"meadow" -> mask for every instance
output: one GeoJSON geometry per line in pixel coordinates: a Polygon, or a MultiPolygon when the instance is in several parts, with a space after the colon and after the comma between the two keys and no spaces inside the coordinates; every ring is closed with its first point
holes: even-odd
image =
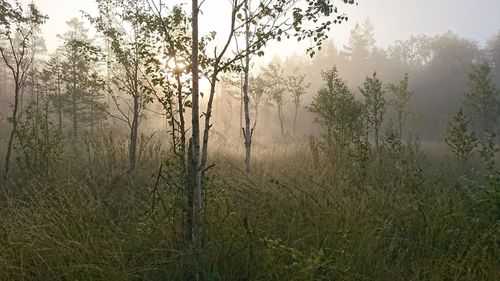
{"type": "Polygon", "coordinates": [[[52,163],[50,171],[43,173],[18,167],[9,181],[3,183],[0,199],[0,280],[498,280],[500,276],[500,234],[498,196],[493,192],[500,182],[496,177],[485,178],[479,161],[472,159],[466,168],[443,148],[435,144],[405,144],[400,161],[394,161],[386,152],[369,161],[364,175],[346,159],[333,159],[316,150],[310,141],[256,141],[252,172],[248,174],[242,170],[243,152],[237,141],[215,145],[211,152],[211,161],[215,164],[207,174],[204,212],[206,236],[203,247],[197,255],[192,254],[183,237],[184,195],[177,166],[163,147],[159,138],[145,146],[141,163],[134,174],[126,174],[127,151],[124,139],[103,134],[100,138],[87,139],[77,150],[67,149],[52,163]]]}

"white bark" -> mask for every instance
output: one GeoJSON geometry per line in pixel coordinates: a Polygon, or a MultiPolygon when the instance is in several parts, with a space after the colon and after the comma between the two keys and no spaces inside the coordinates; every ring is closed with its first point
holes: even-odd
{"type": "Polygon", "coordinates": [[[192,247],[197,248],[201,247],[202,237],[202,213],[203,209],[202,186],[201,176],[202,174],[201,168],[200,141],[200,131],[199,100],[199,65],[198,56],[199,52],[198,45],[198,17],[199,11],[198,0],[192,0],[192,85],[192,150],[190,162],[191,168],[192,202],[192,206],[188,206],[192,209],[191,236],[192,247]]]}
{"type": "MultiPolygon", "coordinates": [[[[245,59],[244,74],[243,95],[245,126],[246,127],[242,128],[243,132],[245,148],[245,157],[244,166],[245,172],[250,173],[251,150],[253,130],[250,126],[250,122],[249,97],[249,77],[250,57],[246,55],[245,59]]],[[[249,16],[249,9],[248,0],[245,0],[245,6],[246,28],[245,32],[246,48],[249,49],[250,24],[248,20],[249,16]]]]}

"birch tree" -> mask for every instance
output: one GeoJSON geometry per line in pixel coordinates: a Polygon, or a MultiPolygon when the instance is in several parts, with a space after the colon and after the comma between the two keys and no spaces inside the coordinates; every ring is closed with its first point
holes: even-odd
{"type": "Polygon", "coordinates": [[[28,5],[28,9],[26,12],[17,0],[12,4],[8,1],[4,0],[0,0],[0,53],[4,63],[6,64],[12,75],[14,82],[14,100],[11,104],[12,112],[11,116],[9,120],[12,125],[7,147],[4,168],[4,179],[7,179],[9,175],[10,161],[14,139],[17,130],[19,119],[19,109],[22,91],[26,84],[35,55],[33,46],[34,36],[34,31],[46,21],[47,17],[39,12],[36,6],[32,4],[28,5]]]}
{"type": "Polygon", "coordinates": [[[447,124],[447,132],[446,136],[444,140],[450,150],[460,159],[463,164],[469,159],[477,145],[477,139],[474,132],[469,132],[469,121],[462,108],[461,107],[454,117],[452,121],[447,124]]]}
{"type": "Polygon", "coordinates": [[[283,108],[286,101],[285,96],[287,88],[286,87],[286,81],[283,70],[279,64],[275,63],[270,63],[264,70],[263,76],[265,77],[267,90],[269,100],[273,102],[277,109],[278,113],[278,118],[280,126],[280,133],[281,137],[285,137],[284,121],[284,117],[283,108]]]}
{"type": "MultiPolygon", "coordinates": [[[[192,85],[192,135],[189,146],[189,179],[190,179],[188,187],[192,198],[191,206],[192,211],[191,234],[190,240],[193,248],[197,249],[202,246],[203,238],[203,227],[202,223],[203,201],[202,171],[203,171],[200,141],[200,116],[199,112],[200,107],[199,94],[199,46],[198,19],[200,8],[197,0],[192,0],[191,26],[192,30],[192,47],[191,63],[192,85]]],[[[213,70],[215,74],[216,69],[213,70]]]]}
{"type": "MultiPolygon", "coordinates": [[[[159,86],[162,91],[161,96],[154,91],[152,92],[163,106],[167,115],[171,129],[171,141],[174,154],[180,159],[181,166],[184,175],[187,171],[187,135],[186,108],[191,107],[190,93],[190,70],[189,66],[191,59],[191,34],[189,23],[190,19],[181,6],[175,6],[168,9],[163,1],[146,0],[149,11],[146,15],[145,19],[152,37],[161,38],[161,42],[152,48],[148,55],[146,72],[151,82],[152,86],[159,86]],[[155,54],[167,61],[166,65],[159,62],[159,58],[155,58],[155,54]]],[[[203,50],[203,46],[199,47],[203,50]]]]}
{"type": "Polygon", "coordinates": [[[295,75],[288,76],[288,88],[291,93],[292,97],[292,101],[294,105],[293,131],[293,135],[296,136],[296,127],[299,109],[302,103],[302,98],[306,93],[306,89],[310,87],[310,83],[305,85],[305,74],[299,74],[295,75]]]}
{"type": "MultiPolygon", "coordinates": [[[[246,127],[242,128],[244,140],[245,150],[245,155],[244,168],[247,173],[250,173],[251,150],[253,133],[254,129],[250,127],[250,112],[249,105],[250,101],[249,94],[249,82],[250,60],[250,55],[246,55],[244,59],[244,71],[243,94],[243,103],[245,119],[245,126],[246,127]]],[[[245,48],[248,50],[250,47],[250,41],[251,37],[250,30],[250,26],[251,22],[249,21],[251,16],[250,11],[250,7],[249,0],[245,0],[243,9],[245,20],[245,48]]]]}
{"type": "MultiPolygon", "coordinates": [[[[257,1],[243,0],[242,11],[236,14],[240,24],[245,29],[240,33],[244,34],[245,46],[241,53],[245,57],[243,65],[244,78],[243,89],[243,102],[245,121],[243,132],[245,148],[245,171],[250,172],[250,164],[252,137],[256,122],[251,128],[249,85],[249,78],[250,58],[255,54],[262,57],[266,43],[275,40],[280,41],[285,38],[295,37],[299,41],[309,38],[314,43],[306,50],[312,57],[323,41],[329,36],[325,32],[330,30],[331,25],[347,20],[346,16],[341,14],[332,20],[328,20],[328,15],[339,13],[334,1],[326,1],[308,0],[303,2],[276,0],[257,1]],[[303,24],[307,22],[311,25],[303,24]]],[[[280,123],[280,130],[282,137],[284,134],[284,124],[282,108],[283,100],[280,91],[274,91],[274,100],[277,104],[280,123]]],[[[352,0],[344,0],[339,2],[354,4],[352,0]]],[[[294,121],[294,130],[295,132],[296,115],[294,121]]]]}
{"type": "Polygon", "coordinates": [[[144,54],[152,43],[150,39],[148,29],[143,19],[144,3],[130,0],[98,0],[99,13],[98,17],[88,17],[94,25],[109,41],[112,58],[108,58],[112,85],[120,92],[124,93],[128,98],[113,94],[113,91],[108,84],[108,90],[118,114],[109,113],[112,117],[124,122],[129,130],[129,153],[128,173],[132,173],[136,169],[139,131],[140,124],[143,118],[143,112],[146,104],[152,100],[145,89],[148,88],[146,75],[144,54]]]}
{"type": "Polygon", "coordinates": [[[363,87],[359,89],[365,99],[365,111],[366,119],[368,124],[367,125],[373,129],[374,135],[374,140],[377,151],[379,151],[380,147],[379,145],[380,131],[385,111],[385,101],[383,88],[382,83],[377,76],[375,71],[371,77],[366,77],[363,87]]]}
{"type": "MultiPolygon", "coordinates": [[[[254,54],[263,55],[263,49],[268,42],[275,40],[280,41],[285,38],[295,38],[300,41],[310,37],[313,44],[306,50],[312,57],[323,41],[328,37],[327,33],[333,25],[344,21],[348,18],[342,14],[337,15],[333,20],[329,17],[338,13],[336,1],[308,0],[303,2],[299,1],[273,0],[258,1],[256,5],[251,7],[246,0],[232,0],[230,18],[228,22],[229,32],[222,44],[221,48],[214,48],[213,56],[207,59],[207,66],[204,72],[210,84],[210,90],[207,103],[207,110],[203,114],[205,120],[202,145],[200,141],[199,82],[200,77],[199,64],[199,44],[198,17],[200,10],[199,1],[192,0],[191,4],[192,16],[191,20],[192,34],[192,53],[191,61],[192,83],[192,145],[191,156],[193,192],[194,196],[193,209],[194,218],[192,243],[195,247],[200,246],[202,239],[202,222],[201,217],[203,210],[202,193],[203,195],[202,175],[207,169],[209,137],[211,125],[212,107],[219,73],[233,69],[242,69],[235,64],[243,59],[254,54]],[[256,27],[253,36],[254,40],[249,40],[245,49],[228,56],[228,51],[238,35],[248,28],[248,23],[256,27]],[[243,17],[245,6],[249,11],[247,17],[243,17]]],[[[354,4],[354,0],[341,0],[340,2],[354,4]]],[[[245,121],[246,125],[251,123],[245,121]]]]}
{"type": "Polygon", "coordinates": [[[261,104],[264,100],[266,93],[265,81],[264,80],[261,75],[255,77],[251,77],[249,83],[249,90],[250,102],[251,102],[254,113],[253,117],[254,121],[254,123],[253,127],[254,129],[257,124],[259,115],[260,106],[261,104]]]}
{"type": "Polygon", "coordinates": [[[362,118],[363,108],[361,103],[355,99],[354,95],[348,87],[347,82],[339,77],[338,69],[335,66],[327,71],[322,72],[322,77],[325,85],[321,88],[313,98],[312,104],[307,108],[311,113],[315,114],[315,121],[319,123],[324,131],[323,137],[328,148],[336,151],[345,152],[349,145],[357,140],[360,134],[362,125],[362,118]]]}
{"type": "Polygon", "coordinates": [[[394,97],[390,102],[397,114],[398,127],[398,131],[399,141],[402,142],[403,128],[403,124],[406,118],[410,113],[407,107],[409,101],[413,93],[409,88],[409,76],[406,72],[403,79],[397,84],[388,84],[388,90],[393,93],[394,97]]]}

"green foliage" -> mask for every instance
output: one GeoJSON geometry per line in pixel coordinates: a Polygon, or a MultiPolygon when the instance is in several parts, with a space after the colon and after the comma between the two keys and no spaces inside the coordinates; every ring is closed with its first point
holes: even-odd
{"type": "Polygon", "coordinates": [[[295,110],[293,122],[293,131],[294,137],[296,134],[296,126],[298,115],[298,111],[300,107],[302,102],[302,98],[306,93],[306,89],[310,87],[311,84],[305,84],[305,74],[294,75],[288,76],[287,87],[290,92],[291,92],[292,96],[292,100],[295,107],[295,110]]]}
{"type": "Polygon", "coordinates": [[[365,110],[364,112],[367,123],[368,129],[373,129],[375,134],[375,144],[378,150],[379,144],[379,133],[383,120],[386,109],[385,108],[385,103],[384,92],[382,88],[382,83],[377,76],[375,71],[372,77],[366,77],[362,88],[359,89],[365,99],[365,105],[364,103],[365,110]]]}
{"type": "Polygon", "coordinates": [[[41,75],[45,86],[48,92],[50,93],[49,100],[53,106],[49,109],[57,114],[59,126],[59,130],[62,131],[63,113],[63,99],[62,95],[63,81],[63,71],[61,57],[60,59],[57,55],[49,59],[46,66],[43,70],[41,75]]]}
{"type": "Polygon", "coordinates": [[[28,44],[31,39],[32,34],[34,28],[43,24],[44,24],[48,17],[42,14],[34,4],[28,4],[28,11],[25,12],[20,2],[16,0],[12,1],[4,0],[0,0],[0,26],[6,29],[2,33],[5,37],[12,38],[19,35],[22,35],[22,40],[20,48],[27,49],[25,44],[28,44]],[[24,31],[28,31],[28,34],[19,34],[24,31]]]}
{"type": "Polygon", "coordinates": [[[264,70],[262,75],[265,80],[266,93],[268,94],[268,99],[276,105],[278,112],[278,116],[280,123],[280,130],[282,138],[285,134],[284,123],[284,117],[283,108],[286,101],[286,89],[287,91],[286,83],[286,79],[284,75],[284,71],[280,64],[274,63],[270,63],[264,70]]]}
{"type": "Polygon", "coordinates": [[[250,77],[249,82],[249,93],[250,101],[252,104],[255,110],[256,116],[260,105],[265,99],[266,97],[266,91],[267,89],[265,79],[262,74],[258,76],[254,77],[250,77]]]}
{"type": "Polygon", "coordinates": [[[324,250],[321,249],[314,251],[309,255],[304,253],[298,249],[285,245],[281,239],[276,239],[274,240],[266,237],[260,240],[264,245],[265,248],[269,249],[268,258],[277,259],[274,261],[283,264],[282,268],[276,268],[277,271],[289,272],[298,280],[316,280],[315,276],[316,276],[322,265],[324,256],[324,250]]]}
{"type": "Polygon", "coordinates": [[[368,170],[371,164],[370,157],[371,147],[367,137],[358,137],[353,143],[353,147],[349,153],[349,158],[352,163],[352,169],[351,173],[357,176],[355,181],[358,186],[363,186],[366,182],[368,175],[368,170]]]}
{"type": "Polygon", "coordinates": [[[402,150],[403,152],[403,143],[402,143],[397,130],[394,125],[393,121],[391,120],[390,119],[386,126],[385,131],[384,142],[383,147],[386,153],[390,158],[393,162],[395,162],[399,160],[401,156],[402,150]]]}
{"type": "MultiPolygon", "coordinates": [[[[307,52],[311,57],[315,55],[317,51],[321,50],[321,45],[328,37],[328,33],[334,24],[340,24],[348,20],[347,15],[341,13],[338,7],[334,1],[313,0],[309,0],[301,2],[282,0],[274,0],[270,1],[260,2],[252,9],[250,18],[244,17],[245,11],[245,1],[236,2],[234,14],[235,19],[241,22],[238,27],[233,31],[237,34],[242,31],[243,27],[249,27],[252,35],[249,44],[243,52],[236,56],[235,60],[229,60],[233,63],[244,57],[255,54],[260,57],[264,55],[263,49],[267,43],[275,40],[279,42],[285,38],[294,38],[299,42],[306,39],[311,39],[307,52]]],[[[354,0],[343,0],[342,3],[351,5],[356,3],[354,0]]],[[[227,64],[222,68],[227,68],[227,64]]]]}
{"type": "Polygon", "coordinates": [[[381,148],[381,152],[379,158],[379,172],[373,179],[382,187],[386,186],[385,182],[390,181],[411,192],[419,192],[420,187],[425,184],[426,178],[424,171],[425,154],[424,154],[419,138],[411,135],[404,144],[399,137],[399,132],[395,127],[393,121],[390,119],[385,128],[385,134],[381,148]]]}
{"type": "Polygon", "coordinates": [[[29,11],[25,13],[20,2],[16,0],[12,5],[10,1],[0,0],[0,54],[3,61],[11,72],[14,83],[14,95],[11,105],[12,110],[11,115],[8,119],[12,124],[12,129],[10,133],[4,167],[4,180],[9,177],[10,161],[15,136],[19,121],[20,105],[22,101],[22,94],[33,67],[35,56],[40,49],[37,45],[40,41],[36,33],[41,30],[38,28],[47,20],[46,16],[40,13],[34,4],[28,5],[29,11]]]}
{"type": "MultiPolygon", "coordinates": [[[[408,88],[408,74],[400,83],[387,87],[396,97],[392,104],[398,114],[399,130],[389,121],[378,157],[371,158],[367,127],[376,131],[377,142],[385,111],[382,82],[374,75],[367,78],[361,90],[366,103],[357,100],[335,67],[323,73],[324,86],[317,92],[309,109],[323,129],[321,142],[311,136],[309,152],[299,143],[256,141],[255,169],[250,176],[236,168],[238,150],[230,151],[234,144],[222,143],[209,149],[217,166],[203,176],[203,211],[205,242],[195,253],[186,242],[185,224],[189,222],[191,197],[187,195],[185,157],[177,157],[178,150],[165,146],[165,135],[138,136],[137,128],[142,111],[155,97],[164,107],[173,137],[173,146],[178,144],[175,133],[185,109],[191,106],[189,83],[190,51],[189,18],[180,7],[175,7],[163,18],[163,7],[154,6],[154,1],[98,0],[99,18],[89,18],[106,39],[113,88],[107,85],[114,100],[121,91],[135,99],[134,105],[117,106],[135,138],[125,139],[97,130],[81,143],[84,153],[71,154],[63,149],[61,133],[49,120],[49,99],[45,99],[43,113],[32,104],[25,113],[17,129],[20,171],[12,180],[0,182],[0,280],[411,280],[497,280],[500,265],[499,254],[500,175],[493,174],[496,147],[494,126],[485,126],[481,154],[492,176],[486,178],[491,188],[484,192],[484,179],[473,175],[465,177],[443,158],[422,146],[418,138],[410,136],[402,143],[402,124],[408,113],[407,104],[412,93],[408,88]],[[130,142],[137,143],[137,168],[133,176],[126,173],[130,142]],[[123,27],[110,20],[118,16],[123,27]]],[[[276,0],[261,2],[252,18],[255,40],[250,48],[235,58],[240,59],[251,54],[263,55],[261,48],[270,40],[293,36],[300,40],[310,38],[314,46],[307,51],[312,55],[326,37],[330,26],[348,19],[338,12],[334,1],[307,0],[295,1],[276,0]]],[[[42,75],[44,86],[51,90],[60,71],[65,73],[66,92],[72,99],[64,104],[66,111],[81,112],[80,124],[89,122],[84,112],[91,111],[92,119],[107,109],[100,101],[103,81],[93,70],[102,51],[92,46],[83,34],[84,26],[74,21],[72,30],[66,34],[64,64],[53,60],[42,75]]],[[[286,80],[281,66],[271,63],[262,75],[250,81],[250,91],[257,116],[259,104],[266,94],[277,105],[283,134],[283,110],[287,81],[297,109],[305,92],[304,74],[286,80]]],[[[468,122],[460,110],[449,126],[448,144],[462,158],[468,157],[475,145],[474,133],[467,133],[468,122]]],[[[231,58],[222,57],[220,62],[203,54],[216,35],[211,33],[200,40],[202,74],[217,81],[217,69],[241,71],[231,58]]],[[[374,52],[372,29],[354,31],[351,51],[364,60],[374,52]]],[[[0,0],[0,23],[5,22],[5,0],[0,0]]],[[[235,16],[240,22],[245,18],[237,8],[235,16]]],[[[487,83],[476,83],[474,89],[486,88],[487,83]]],[[[59,100],[53,102],[54,107],[64,107],[59,100]]],[[[470,79],[484,81],[482,74],[470,79]]]]}
{"type": "Polygon", "coordinates": [[[293,76],[288,76],[288,84],[287,82],[288,89],[292,94],[292,99],[294,104],[298,107],[301,105],[302,100],[302,96],[306,94],[306,89],[310,87],[310,82],[309,84],[305,84],[305,74],[300,74],[293,76]]]}
{"type": "MultiPolygon", "coordinates": [[[[284,148],[281,143],[256,156],[255,176],[250,178],[224,155],[214,154],[217,164],[207,178],[206,206],[207,242],[195,259],[183,241],[182,222],[184,204],[181,171],[176,158],[168,155],[162,170],[158,169],[158,159],[152,160],[133,177],[125,175],[127,154],[126,141],[104,135],[89,141],[93,160],[87,162],[80,158],[66,157],[57,174],[43,182],[29,173],[17,178],[10,188],[23,191],[12,195],[1,193],[4,211],[0,215],[0,280],[193,280],[239,280],[356,280],[360,279],[381,280],[445,280],[451,277],[458,280],[494,280],[498,275],[498,216],[492,209],[492,189],[485,194],[479,186],[477,178],[464,179],[449,166],[439,164],[442,159],[425,150],[419,150],[417,141],[406,145],[407,151],[403,156],[407,168],[387,174],[384,178],[373,178],[375,171],[368,169],[366,182],[360,186],[354,185],[357,173],[339,175],[339,170],[351,167],[349,161],[337,162],[337,170],[322,158],[316,167],[303,151],[294,146],[284,148]],[[449,173],[452,180],[443,179],[441,175],[449,173]],[[414,158],[418,159],[421,169],[412,163],[414,158]],[[433,173],[438,166],[440,174],[433,173]],[[429,157],[421,158],[423,152],[429,157]]],[[[227,153],[229,148],[223,144],[219,149],[227,153]]],[[[391,165],[390,161],[383,159],[383,166],[391,165]]]]}
{"type": "Polygon", "coordinates": [[[388,54],[390,58],[396,61],[400,64],[408,68],[422,69],[426,64],[430,62],[433,57],[432,50],[432,44],[433,40],[429,37],[425,35],[418,36],[412,36],[406,40],[397,40],[393,46],[388,47],[388,54]]]}
{"type": "Polygon", "coordinates": [[[474,126],[479,133],[492,129],[496,127],[499,114],[498,107],[499,109],[499,92],[495,87],[491,79],[491,67],[486,63],[483,63],[474,65],[471,72],[469,73],[468,80],[469,91],[465,95],[465,101],[466,109],[471,113],[469,113],[474,126]]]}
{"type": "Polygon", "coordinates": [[[420,141],[417,137],[413,137],[408,139],[408,140],[403,148],[404,148],[403,152],[400,157],[400,162],[401,166],[398,167],[401,173],[401,186],[409,189],[409,191],[418,193],[420,188],[426,183],[426,179],[423,168],[422,164],[423,164],[425,155],[424,155],[420,141]]]}
{"type": "Polygon", "coordinates": [[[478,136],[479,149],[479,153],[487,169],[491,171],[494,167],[495,161],[495,155],[498,150],[496,146],[496,138],[498,130],[496,128],[498,124],[500,93],[495,87],[491,80],[491,67],[486,63],[481,63],[473,66],[472,72],[469,75],[468,80],[469,90],[465,95],[465,104],[471,118],[474,129],[478,136]]]}
{"type": "Polygon", "coordinates": [[[373,52],[375,48],[374,27],[368,18],[361,24],[363,25],[358,24],[351,30],[348,45],[344,48],[347,56],[350,61],[361,61],[369,59],[369,57],[373,52]]]}
{"type": "Polygon", "coordinates": [[[63,136],[61,131],[49,120],[48,109],[48,103],[44,104],[45,109],[41,111],[37,109],[35,104],[31,103],[26,109],[22,120],[21,118],[17,132],[18,143],[19,149],[16,150],[18,154],[17,161],[19,166],[24,173],[29,173],[33,175],[40,175],[47,176],[56,172],[62,159],[63,149],[63,136]]]}
{"type": "Polygon", "coordinates": [[[57,101],[61,103],[63,112],[70,121],[72,135],[75,139],[82,130],[88,129],[93,133],[98,123],[106,119],[107,115],[104,114],[105,107],[102,100],[104,98],[103,89],[103,82],[100,78],[95,68],[98,58],[97,56],[98,50],[90,44],[87,34],[88,30],[84,27],[84,23],[74,18],[68,22],[69,31],[61,37],[66,41],[63,49],[61,67],[63,73],[62,80],[65,85],[65,90],[57,101]]]}
{"type": "Polygon", "coordinates": [[[282,67],[279,63],[270,63],[264,70],[262,75],[265,80],[265,84],[267,91],[268,95],[268,99],[275,103],[275,105],[281,107],[285,102],[285,96],[287,88],[286,87],[286,79],[284,75],[284,71],[282,67]]]}
{"type": "Polygon", "coordinates": [[[496,212],[498,219],[500,219],[500,171],[499,173],[498,171],[487,177],[489,185],[491,189],[487,192],[491,200],[496,212]]]}
{"type": "Polygon", "coordinates": [[[498,151],[497,143],[496,139],[497,135],[493,129],[487,129],[481,133],[480,137],[479,146],[479,153],[484,164],[488,171],[492,171],[495,166],[495,156],[498,151]]]}
{"type": "Polygon", "coordinates": [[[500,81],[500,68],[497,66],[500,65],[500,31],[499,31],[489,39],[486,46],[486,52],[490,58],[492,63],[492,64],[496,66],[492,70],[492,77],[493,81],[500,81]]]}
{"type": "Polygon", "coordinates": [[[447,135],[444,140],[447,145],[452,152],[463,162],[467,161],[477,146],[477,139],[474,132],[469,133],[468,126],[469,122],[462,109],[460,109],[457,113],[452,121],[448,123],[447,130],[447,135]]]}
{"type": "Polygon", "coordinates": [[[388,84],[388,90],[394,95],[394,99],[391,100],[390,103],[396,112],[397,114],[399,130],[399,136],[400,140],[402,139],[403,129],[403,123],[405,119],[410,113],[407,107],[409,101],[413,93],[409,88],[409,76],[407,72],[401,81],[397,84],[388,84]]]}
{"type": "Polygon", "coordinates": [[[333,68],[322,73],[323,80],[325,84],[314,97],[312,103],[307,109],[316,116],[316,121],[323,127],[324,131],[323,137],[328,145],[338,145],[343,148],[348,146],[359,138],[362,134],[362,116],[363,112],[361,103],[355,99],[353,93],[349,90],[345,81],[339,77],[337,67],[333,68]]]}

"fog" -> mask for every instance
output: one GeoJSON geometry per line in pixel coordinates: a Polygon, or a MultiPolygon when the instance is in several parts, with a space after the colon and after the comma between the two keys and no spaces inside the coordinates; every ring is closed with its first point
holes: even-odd
{"type": "MultiPolygon", "coordinates": [[[[378,46],[386,47],[398,40],[407,38],[411,35],[427,34],[432,36],[444,33],[449,30],[477,42],[482,46],[500,27],[500,21],[498,14],[500,7],[500,2],[493,0],[483,0],[479,3],[463,0],[411,0],[407,1],[391,0],[379,0],[375,1],[358,1],[358,5],[352,7],[347,5],[341,6],[343,11],[348,14],[351,20],[344,24],[337,26],[330,32],[330,36],[337,46],[342,46],[347,43],[350,30],[368,16],[378,31],[375,35],[378,46]]],[[[52,53],[60,43],[57,38],[57,34],[63,34],[66,30],[65,22],[74,17],[81,17],[81,10],[95,15],[97,6],[93,0],[23,0],[22,3],[35,3],[46,14],[50,16],[47,22],[42,28],[48,50],[52,53]]],[[[228,13],[228,0],[207,0],[203,7],[203,23],[201,27],[205,32],[214,31],[221,33],[227,33],[227,20],[219,16],[221,12],[228,13]]],[[[274,55],[288,55],[295,52],[303,53],[303,46],[296,46],[296,41],[291,45],[287,43],[279,44],[273,44],[277,50],[269,50],[270,58],[274,55]]],[[[183,1],[176,0],[171,3],[179,3],[183,1]]]]}
{"type": "MultiPolygon", "coordinates": [[[[500,28],[500,18],[498,14],[500,2],[493,0],[482,1],[478,4],[463,0],[416,1],[379,0],[381,1],[359,1],[357,5],[340,5],[340,10],[351,17],[348,22],[335,26],[329,33],[330,39],[325,43],[324,50],[311,60],[305,53],[307,44],[289,40],[279,43],[273,42],[266,47],[264,57],[253,63],[256,74],[272,60],[278,60],[287,72],[307,73],[307,82],[311,83],[300,109],[299,128],[300,135],[313,133],[315,127],[310,116],[305,109],[314,94],[321,87],[321,71],[337,64],[343,78],[347,80],[353,91],[357,90],[366,76],[376,70],[385,83],[397,82],[402,73],[408,72],[415,95],[411,103],[414,109],[412,125],[423,138],[431,140],[442,137],[443,127],[457,108],[461,97],[465,90],[465,79],[471,63],[480,56],[488,56],[485,50],[493,44],[494,36],[500,28]],[[407,41],[414,37],[435,41],[427,52],[433,52],[432,58],[427,58],[426,64],[418,67],[409,66],[399,61],[406,58],[391,57],[390,49],[400,42],[407,41]],[[374,46],[366,46],[376,52],[367,59],[348,58],[344,49],[349,43],[350,34],[357,24],[363,24],[367,19],[374,27],[372,35],[374,46]],[[449,66],[450,62],[455,59],[461,61],[453,66],[449,66]],[[440,48],[439,55],[436,48],[440,48]]],[[[61,0],[39,0],[34,2],[50,18],[41,28],[47,49],[46,55],[51,55],[63,42],[57,37],[67,31],[66,22],[74,17],[82,18],[82,12],[96,14],[97,4],[92,0],[71,1],[61,0]]],[[[227,20],[221,14],[229,15],[229,5],[225,1],[211,1],[202,7],[201,27],[202,35],[215,30],[220,41],[228,33],[227,20]]],[[[214,129],[234,120],[238,122],[230,122],[232,127],[228,132],[239,134],[239,108],[236,101],[231,103],[224,93],[218,93],[217,97],[224,100],[216,104],[229,104],[234,116],[222,118],[227,121],[219,120],[214,129]]],[[[262,135],[273,135],[276,124],[268,124],[270,128],[260,127],[262,135]]],[[[8,106],[9,100],[5,91],[1,96],[3,114],[8,106]]],[[[273,118],[272,108],[263,106],[263,118],[273,118]]],[[[95,36],[95,31],[90,24],[86,23],[90,37],[95,36]]],[[[292,114],[288,111],[286,120],[287,126],[292,114]]],[[[207,88],[209,83],[202,82],[207,88]]],[[[493,50],[490,56],[499,50],[493,50]]]]}
{"type": "MultiPolygon", "coordinates": [[[[252,59],[250,77],[259,78],[271,64],[277,67],[284,77],[305,75],[305,94],[300,97],[300,103],[297,107],[288,88],[283,98],[283,129],[286,136],[293,139],[306,139],[311,135],[317,135],[321,129],[308,108],[314,96],[323,85],[322,72],[337,66],[340,75],[348,84],[350,89],[359,100],[363,100],[359,90],[365,78],[376,72],[383,83],[387,100],[391,101],[391,94],[386,88],[389,84],[398,82],[406,72],[409,76],[409,85],[414,94],[409,102],[409,115],[405,123],[409,128],[405,136],[418,136],[422,141],[433,142],[444,140],[447,123],[464,103],[464,93],[468,90],[466,81],[473,64],[482,61],[488,61],[492,67],[491,75],[494,83],[499,86],[500,73],[498,60],[500,56],[500,18],[495,14],[500,8],[499,1],[483,1],[479,4],[472,4],[468,1],[404,1],[383,0],[360,2],[353,5],[339,4],[339,11],[349,16],[349,21],[334,26],[328,33],[329,38],[323,42],[322,49],[312,58],[304,53],[310,42],[285,39],[281,42],[272,41],[264,47],[264,56],[252,59]],[[444,12],[450,9],[454,12],[444,12]]],[[[97,3],[91,0],[71,1],[39,1],[33,1],[48,17],[47,22],[40,27],[38,59],[33,66],[43,68],[44,63],[64,46],[63,36],[70,28],[66,23],[71,19],[78,19],[85,28],[87,35],[97,47],[103,44],[102,38],[83,14],[97,15],[97,3]]],[[[214,106],[213,132],[226,141],[242,142],[241,128],[244,122],[243,101],[243,75],[231,74],[223,78],[217,87],[214,106]]],[[[225,2],[208,3],[202,6],[200,33],[205,34],[216,31],[212,47],[220,47],[228,33],[229,4],[225,2]]],[[[265,93],[258,102],[258,109],[253,109],[255,102],[251,100],[251,118],[260,115],[254,126],[256,141],[277,138],[281,135],[276,106],[265,93]]],[[[169,129],[160,103],[154,97],[144,110],[144,134],[150,134],[155,131],[168,133],[169,129]]],[[[2,85],[0,89],[0,112],[2,128],[8,128],[9,109],[11,105],[13,85],[9,69],[2,65],[2,85]]],[[[38,96],[31,89],[23,91],[21,110],[38,96]]],[[[114,132],[120,133],[124,127],[113,118],[100,124],[118,126],[114,132]]],[[[210,84],[205,76],[200,80],[202,92],[208,93],[210,84]]],[[[395,112],[389,108],[383,126],[394,121],[395,112]]],[[[103,96],[102,101],[112,109],[111,98],[103,96]]],[[[104,78],[104,66],[102,62],[96,65],[104,78]]],[[[202,98],[202,110],[206,111],[207,95],[202,98]]],[[[241,42],[230,45],[232,53],[241,42]]],[[[169,9],[183,1],[168,4],[169,9]]],[[[69,120],[62,120],[69,126],[69,120]]],[[[186,115],[189,120],[189,108],[186,115]]]]}
{"type": "Polygon", "coordinates": [[[500,259],[500,1],[496,0],[469,1],[461,0],[296,0],[0,0],[0,280],[339,280],[499,280],[500,259]]]}

